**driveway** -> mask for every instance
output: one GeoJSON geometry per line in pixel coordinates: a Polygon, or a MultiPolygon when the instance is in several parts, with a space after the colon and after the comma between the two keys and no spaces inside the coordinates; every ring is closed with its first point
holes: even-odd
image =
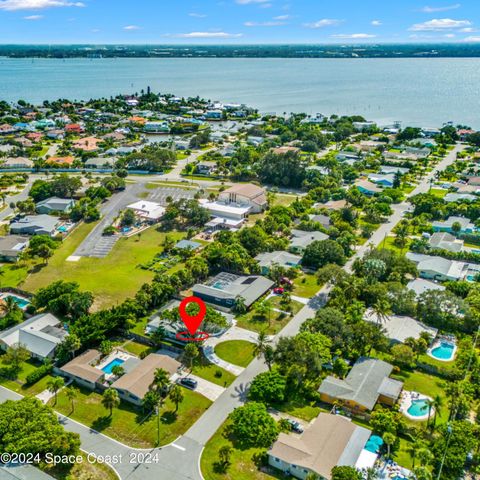
{"type": "MultiPolygon", "coordinates": [[[[225,390],[225,388],[204,379],[193,374],[184,373],[186,374],[177,375],[177,373],[172,380],[177,383],[179,383],[180,379],[187,377],[196,380],[198,385],[194,391],[204,396],[214,402],[222,395],[225,390]]],[[[185,386],[181,388],[186,388],[185,386]]]]}

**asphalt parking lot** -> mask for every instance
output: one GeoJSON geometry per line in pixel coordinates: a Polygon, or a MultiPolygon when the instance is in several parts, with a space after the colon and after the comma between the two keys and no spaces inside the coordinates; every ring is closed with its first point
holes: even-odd
{"type": "Polygon", "coordinates": [[[173,187],[160,187],[150,190],[151,193],[149,194],[148,199],[150,201],[156,202],[164,206],[169,203],[165,200],[170,196],[174,202],[184,198],[191,199],[195,196],[196,190],[192,189],[185,189],[173,187]]]}

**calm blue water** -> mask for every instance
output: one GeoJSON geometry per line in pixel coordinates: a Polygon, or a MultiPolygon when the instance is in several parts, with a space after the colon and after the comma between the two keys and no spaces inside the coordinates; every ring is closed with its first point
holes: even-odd
{"type": "Polygon", "coordinates": [[[432,349],[431,353],[433,357],[443,360],[449,360],[453,357],[454,349],[454,345],[448,342],[440,342],[442,343],[438,346],[432,349]]]}
{"type": "Polygon", "coordinates": [[[426,399],[421,399],[417,400],[412,400],[412,405],[408,408],[408,412],[411,416],[420,417],[428,414],[428,403],[426,399]]]}
{"type": "Polygon", "coordinates": [[[149,85],[155,91],[167,92],[182,96],[199,96],[214,100],[246,103],[266,112],[298,112],[332,114],[359,114],[385,124],[398,120],[414,125],[437,126],[450,120],[480,129],[480,59],[231,59],[208,58],[176,59],[25,59],[12,59],[0,58],[0,100],[15,101],[22,98],[35,103],[59,98],[82,99],[139,91],[149,85]]]}
{"type": "Polygon", "coordinates": [[[365,449],[373,453],[378,453],[384,442],[382,438],[381,437],[376,435],[372,435],[367,442],[365,446],[365,449]]]}
{"type": "Polygon", "coordinates": [[[124,363],[124,360],[117,358],[114,359],[102,368],[102,371],[108,374],[111,374],[112,372],[112,368],[118,365],[120,365],[124,363]]]}

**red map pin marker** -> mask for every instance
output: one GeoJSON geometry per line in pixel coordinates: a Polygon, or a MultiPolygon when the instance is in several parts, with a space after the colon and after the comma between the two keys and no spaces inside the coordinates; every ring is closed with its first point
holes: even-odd
{"type": "Polygon", "coordinates": [[[207,309],[205,303],[201,299],[197,297],[192,296],[183,299],[179,306],[179,313],[182,320],[186,326],[190,334],[194,336],[205,317],[207,309]],[[186,307],[191,303],[196,303],[199,307],[199,313],[196,315],[189,315],[186,310],[186,307]]]}

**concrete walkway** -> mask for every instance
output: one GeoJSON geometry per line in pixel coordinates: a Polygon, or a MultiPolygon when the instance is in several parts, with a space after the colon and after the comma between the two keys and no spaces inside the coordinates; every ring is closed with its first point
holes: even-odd
{"type": "Polygon", "coordinates": [[[219,358],[214,351],[215,346],[226,341],[241,340],[256,344],[259,335],[255,332],[238,327],[234,325],[222,335],[219,337],[210,337],[205,341],[203,350],[205,355],[210,362],[213,363],[237,376],[243,372],[244,368],[225,361],[219,358]]]}

